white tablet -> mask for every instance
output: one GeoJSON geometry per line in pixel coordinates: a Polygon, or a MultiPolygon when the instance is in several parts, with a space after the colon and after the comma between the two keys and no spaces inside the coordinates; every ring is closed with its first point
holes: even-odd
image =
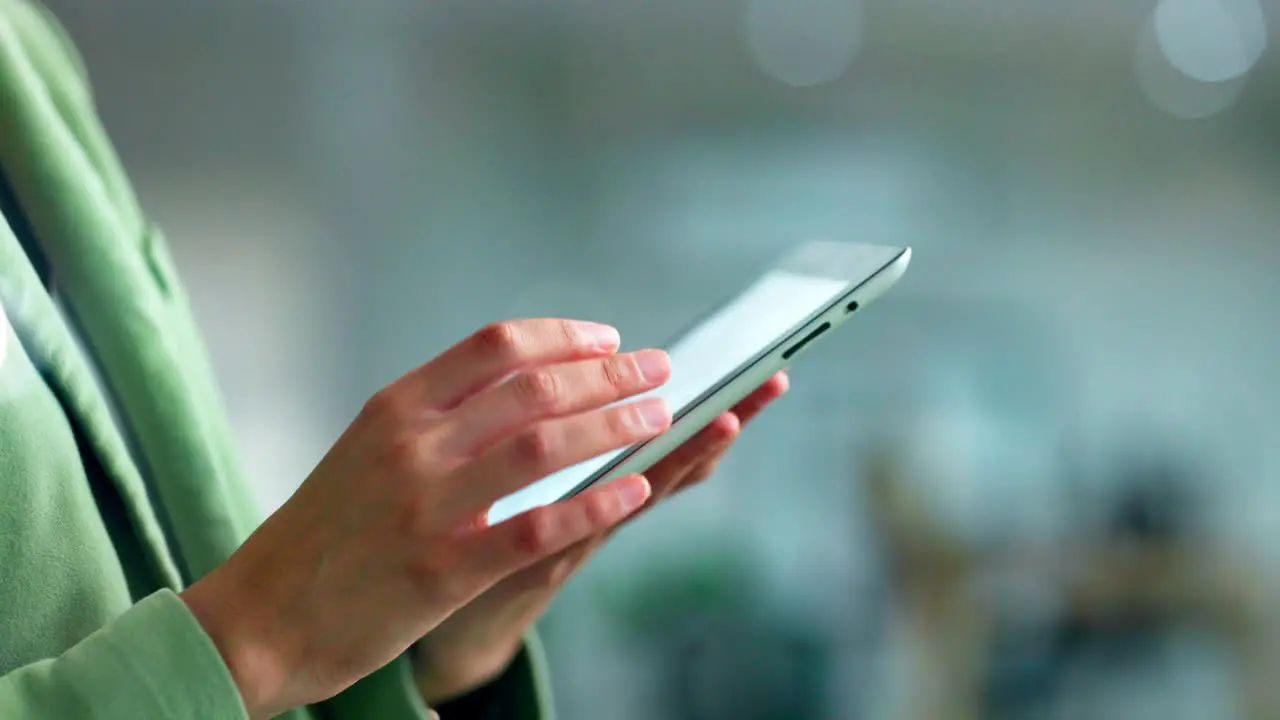
{"type": "Polygon", "coordinates": [[[909,248],[813,241],[798,248],[742,292],[689,329],[665,348],[670,358],[671,376],[663,386],[622,402],[631,402],[648,395],[664,396],[673,412],[672,426],[664,433],[648,441],[607,453],[555,473],[500,500],[489,511],[489,521],[492,525],[535,507],[562,500],[599,482],[645,471],[734,406],[778,371],[791,365],[800,354],[893,286],[906,270],[912,253],[909,248]]]}

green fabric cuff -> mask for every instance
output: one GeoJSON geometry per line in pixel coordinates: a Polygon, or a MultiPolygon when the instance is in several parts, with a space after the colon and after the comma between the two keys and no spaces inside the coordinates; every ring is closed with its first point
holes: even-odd
{"type": "Polygon", "coordinates": [[[57,660],[55,673],[68,679],[64,686],[81,694],[80,703],[89,718],[201,718],[209,720],[244,720],[248,716],[237,687],[218,650],[182,600],[172,590],[161,590],[143,599],[110,624],[87,637],[57,660]]]}
{"type": "Polygon", "coordinates": [[[554,705],[548,664],[540,637],[534,630],[526,634],[524,648],[515,665],[523,677],[521,681],[530,697],[524,707],[527,717],[539,720],[554,720],[554,705]]]}
{"type": "Polygon", "coordinates": [[[362,679],[341,693],[322,704],[322,715],[333,720],[426,720],[431,717],[414,681],[410,660],[405,656],[401,656],[387,665],[362,679]]]}

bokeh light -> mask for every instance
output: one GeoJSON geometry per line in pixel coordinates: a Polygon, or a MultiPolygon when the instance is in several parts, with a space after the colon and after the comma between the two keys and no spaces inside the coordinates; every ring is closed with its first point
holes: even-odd
{"type": "Polygon", "coordinates": [[[1260,58],[1266,46],[1265,17],[1257,0],[1161,0],[1154,12],[1154,31],[1161,51],[1171,65],[1190,78],[1204,82],[1219,82],[1236,78],[1248,72],[1260,58]]]}
{"type": "Polygon", "coordinates": [[[748,0],[746,15],[746,35],[751,54],[762,70],[774,78],[791,86],[808,87],[826,84],[837,79],[847,71],[862,42],[864,31],[864,15],[860,0],[748,0]]]}
{"type": "Polygon", "coordinates": [[[1209,82],[1198,79],[1175,67],[1161,45],[1158,28],[1158,14],[1154,14],[1142,26],[1137,37],[1134,60],[1137,81],[1145,96],[1156,106],[1174,116],[1185,119],[1199,119],[1209,117],[1231,106],[1241,94],[1247,78],[1243,73],[1229,79],[1209,82]]]}

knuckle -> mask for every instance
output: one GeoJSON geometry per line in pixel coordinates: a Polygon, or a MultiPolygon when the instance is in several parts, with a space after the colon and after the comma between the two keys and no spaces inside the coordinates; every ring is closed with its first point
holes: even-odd
{"type": "Polygon", "coordinates": [[[392,436],[388,441],[385,453],[387,463],[393,471],[416,474],[424,470],[427,455],[424,440],[418,433],[403,431],[392,436]]]}
{"type": "Polygon", "coordinates": [[[513,443],[515,460],[518,464],[538,470],[549,467],[553,464],[558,452],[558,443],[554,435],[546,425],[540,425],[529,429],[517,436],[513,443]]]}
{"type": "Polygon", "coordinates": [[[571,320],[560,320],[557,324],[561,340],[568,347],[578,347],[587,344],[587,339],[580,324],[571,320]]]}
{"type": "Polygon", "coordinates": [[[642,420],[639,416],[639,408],[627,406],[613,409],[604,418],[604,428],[610,439],[628,439],[638,434],[638,428],[643,427],[642,420]]]}
{"type": "Polygon", "coordinates": [[[546,370],[538,370],[522,374],[515,379],[513,388],[521,403],[529,407],[540,410],[552,410],[559,406],[563,395],[563,385],[559,376],[552,371],[546,370]]]}
{"type": "Polygon", "coordinates": [[[366,402],[362,410],[361,414],[375,421],[390,420],[399,417],[401,410],[401,393],[395,385],[389,385],[374,393],[366,402]]]}
{"type": "Polygon", "coordinates": [[[634,385],[634,379],[639,375],[634,357],[619,357],[615,356],[601,363],[601,371],[606,388],[614,391],[621,392],[634,385]]]}
{"type": "Polygon", "coordinates": [[[496,355],[502,357],[511,357],[519,354],[521,343],[521,334],[516,324],[511,321],[501,321],[487,325],[475,334],[474,339],[477,346],[482,353],[496,355]]]}
{"type": "Polygon", "coordinates": [[[408,563],[409,582],[416,588],[420,594],[435,601],[444,600],[451,603],[467,597],[467,584],[463,573],[458,572],[459,566],[457,552],[446,543],[418,544],[421,549],[408,563]]]}
{"type": "Polygon", "coordinates": [[[611,493],[598,493],[588,499],[585,503],[583,512],[586,525],[593,529],[601,529],[609,526],[618,514],[619,506],[618,500],[611,493]]]}
{"type": "Polygon", "coordinates": [[[513,543],[516,551],[526,555],[539,556],[554,550],[559,528],[553,513],[546,508],[537,508],[525,514],[515,526],[513,534],[513,543]]]}

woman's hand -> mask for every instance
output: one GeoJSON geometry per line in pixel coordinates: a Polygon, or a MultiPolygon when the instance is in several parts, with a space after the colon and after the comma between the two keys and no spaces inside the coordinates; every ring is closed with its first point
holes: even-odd
{"type": "MultiPolygon", "coordinates": [[[[530,625],[540,616],[559,589],[615,529],[614,525],[505,579],[450,616],[414,647],[415,676],[425,700],[430,704],[462,695],[497,677],[514,658],[530,625]]],[[[653,491],[646,507],[651,507],[657,502],[708,477],[747,421],[787,390],[787,377],[781,372],[728,413],[723,415],[647,473],[653,491]]]]}
{"type": "Polygon", "coordinates": [[[606,406],[664,383],[671,369],[661,350],[617,355],[618,335],[609,327],[562,320],[519,320],[489,326],[376,394],[294,495],[224,564],[181,595],[218,647],[255,719],[328,698],[398,656],[454,612],[512,573],[534,565],[611,528],[646,503],[651,489],[643,477],[626,478],[490,528],[472,529],[468,522],[502,497],[557,470],[661,433],[672,421],[668,408],[656,397],[620,406],[606,406]]]}

